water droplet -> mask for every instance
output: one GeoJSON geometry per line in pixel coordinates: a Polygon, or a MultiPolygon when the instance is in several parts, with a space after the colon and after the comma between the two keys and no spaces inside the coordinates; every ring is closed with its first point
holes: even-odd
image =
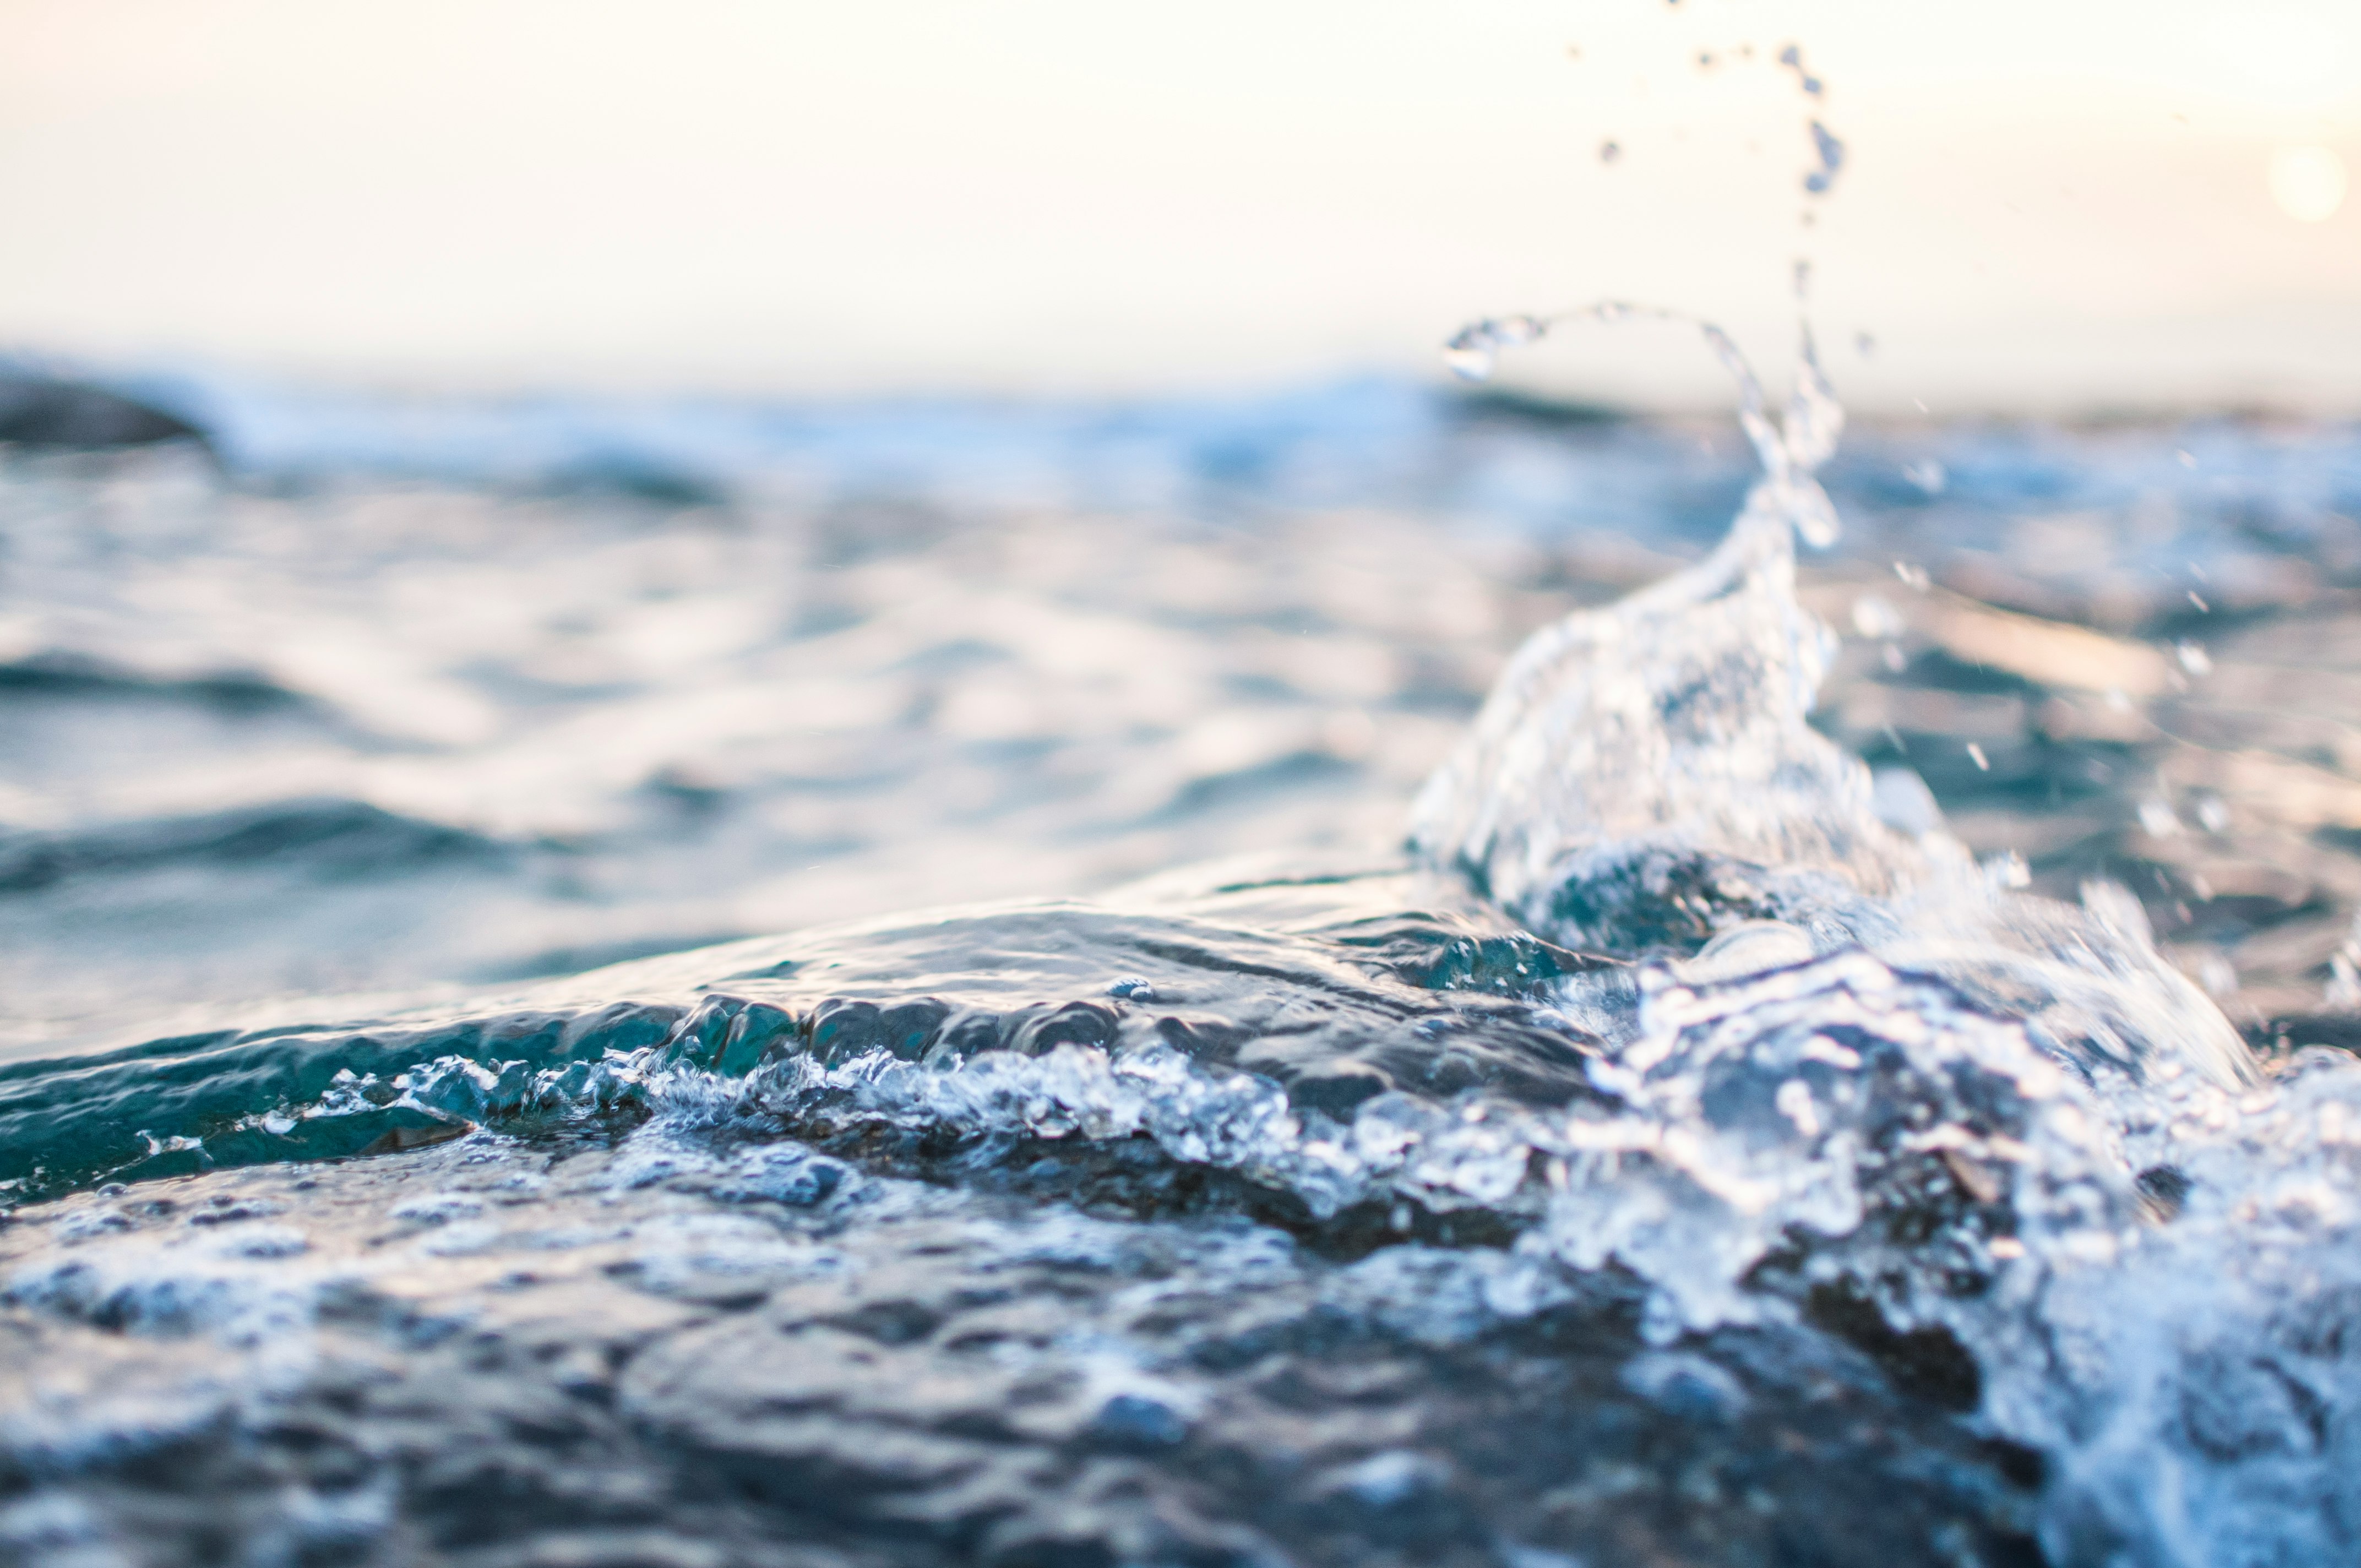
{"type": "Polygon", "coordinates": [[[2192,641],[2183,640],[2176,645],[2176,657],[2182,669],[2189,674],[2201,677],[2210,674],[2213,668],[2211,658],[2202,644],[2192,641]]]}
{"type": "Polygon", "coordinates": [[[1807,328],[1804,331],[1795,382],[1783,419],[1783,444],[1790,464],[1806,474],[1817,469],[1833,455],[1844,427],[1844,411],[1818,360],[1815,343],[1807,328]]]}
{"type": "Polygon", "coordinates": [[[1824,94],[1824,82],[1809,72],[1803,61],[1800,47],[1791,43],[1783,49],[1777,58],[1777,62],[1791,69],[1796,76],[1799,87],[1808,96],[1820,99],[1824,94]]]}
{"type": "Polygon", "coordinates": [[[1797,488],[1791,515],[1795,531],[1804,543],[1817,549],[1825,549],[1833,545],[1841,535],[1841,524],[1831,500],[1817,484],[1806,479],[1797,488]]]}
{"type": "Polygon", "coordinates": [[[1990,772],[1991,764],[1986,754],[1978,743],[1971,741],[1966,744],[1965,749],[1969,757],[1980,772],[1990,772]]]}
{"type": "Polygon", "coordinates": [[[1855,599],[1851,608],[1851,620],[1858,634],[1868,639],[1893,639],[1900,636],[1906,627],[1899,611],[1883,597],[1873,594],[1863,594],[1855,599]]]}
{"type": "Polygon", "coordinates": [[[1479,320],[1462,328],[1445,344],[1443,353],[1445,365],[1464,380],[1483,381],[1495,370],[1499,349],[1523,345],[1539,340],[1548,330],[1548,323],[1541,318],[1526,314],[1479,320]]]}
{"type": "Polygon", "coordinates": [[[1602,163],[1611,164],[1619,160],[1621,154],[1621,149],[1619,143],[1612,139],[1608,139],[1601,143],[1598,156],[1602,163]]]}
{"type": "Polygon", "coordinates": [[[1820,167],[1806,174],[1804,188],[1814,195],[1824,194],[1831,188],[1846,157],[1846,146],[1818,120],[1810,121],[1809,128],[1820,167]]]}
{"type": "Polygon", "coordinates": [[[1496,356],[1489,345],[1459,345],[1455,341],[1444,348],[1444,361],[1452,373],[1463,379],[1473,382],[1482,382],[1489,378],[1495,367],[1496,356]]]}
{"type": "Polygon", "coordinates": [[[1876,348],[1876,340],[1872,334],[1865,332],[1858,332],[1855,336],[1854,345],[1858,355],[1864,359],[1873,356],[1876,348]]]}
{"type": "Polygon", "coordinates": [[[1465,326],[1446,343],[1443,351],[1445,365],[1455,374],[1466,380],[1481,381],[1488,378],[1495,367],[1498,342],[1492,331],[1492,323],[1487,320],[1465,326]]]}
{"type": "Polygon", "coordinates": [[[1947,488],[1948,473],[1940,462],[1931,459],[1925,459],[1905,465],[1901,471],[1904,479],[1927,496],[1938,495],[1947,488]]]}
{"type": "Polygon", "coordinates": [[[2357,969],[2352,958],[2342,951],[2331,956],[2331,978],[2323,989],[2323,1002],[2331,1008],[2346,1011],[2361,1008],[2361,969],[2357,969]]]}

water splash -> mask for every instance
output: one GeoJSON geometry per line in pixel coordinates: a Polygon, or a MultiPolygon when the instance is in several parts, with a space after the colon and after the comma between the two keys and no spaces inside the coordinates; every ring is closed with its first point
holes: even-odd
{"type": "Polygon", "coordinates": [[[1757,377],[1726,332],[1670,311],[1609,303],[1522,323],[1659,319],[1690,322],[1730,375],[1739,393],[1738,419],[1763,469],[1723,543],[1700,565],[1605,609],[1577,613],[1535,635],[1511,661],[1458,751],[1428,783],[1412,811],[1412,842],[1435,863],[1453,867],[1532,928],[1574,946],[1644,957],[1684,954],[1735,923],[1771,917],[1807,930],[1821,951],[1854,944],[1941,975],[1989,1004],[2028,1017],[2042,1039],[2081,1058],[2139,1069],[2152,1060],[2182,1060],[2224,1085],[2251,1080],[2254,1064],[2218,1009],[2158,955],[2135,903],[2095,887],[2079,909],[2013,894],[2006,868],[1982,868],[1947,833],[1902,833],[1883,819],[1869,771],[1807,722],[1835,639],[1795,598],[1795,543],[1832,543],[1840,523],[1815,473],[1836,453],[1845,417],[1806,328],[1786,407],[1774,422],[1757,377]]]}
{"type": "MultiPolygon", "coordinates": [[[[1978,864],[1947,831],[1915,774],[1872,775],[1807,723],[1832,640],[1795,598],[1795,542],[1829,539],[1837,521],[1813,476],[1837,447],[1843,415],[1806,338],[1794,392],[1775,423],[1735,346],[1708,325],[1705,337],[1731,371],[1763,473],[1726,540],[1706,561],[1623,601],[1544,628],[1512,660],[1469,734],[1413,808],[1413,845],[1551,938],[1638,959],[1636,1015],[1598,1025],[1611,1048],[1591,1079],[1612,1101],[1523,1135],[1549,1160],[1553,1196],[1529,1244],[1582,1269],[1617,1262],[1649,1283],[1648,1332],[1663,1340],[1795,1313],[1905,1360],[1895,1375],[2056,1459],[2040,1534],[2053,1561],[2185,1563],[2330,1561],[2351,1553],[2361,1383],[2361,1069],[2341,1052],[2305,1051],[2265,1072],[2207,993],[2161,959],[2138,902],[2119,886],[2088,883],[2077,906],[2027,894],[2018,861],[1978,864]]],[[[2361,996],[2351,944],[2331,961],[2330,1002],[2361,996]]],[[[1860,601],[1864,633],[1891,632],[1891,607],[1860,601]]],[[[2177,815],[2155,800],[2150,832],[2180,831],[2177,815]]],[[[2205,976],[2226,997],[2238,979],[2225,961],[2205,976]]],[[[1946,477],[1931,467],[1911,481],[1931,496],[1946,477]]],[[[1570,1013],[1598,980],[1567,981],[1570,1013]]]]}

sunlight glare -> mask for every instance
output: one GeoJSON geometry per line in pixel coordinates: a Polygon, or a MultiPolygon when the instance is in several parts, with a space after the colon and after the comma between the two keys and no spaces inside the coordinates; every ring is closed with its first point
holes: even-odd
{"type": "Polygon", "coordinates": [[[2333,150],[2322,146],[2297,146],[2279,148],[2271,159],[2268,179],[2271,195],[2283,213],[2301,223],[2320,223],[2333,216],[2343,203],[2348,181],[2343,162],[2333,150]]]}

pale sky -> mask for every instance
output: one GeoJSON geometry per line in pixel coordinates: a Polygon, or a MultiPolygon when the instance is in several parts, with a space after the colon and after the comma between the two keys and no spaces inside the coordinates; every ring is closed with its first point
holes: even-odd
{"type": "MultiPolygon", "coordinates": [[[[1850,401],[1896,410],[2265,400],[2361,408],[2361,4],[2153,0],[1195,0],[1183,7],[1051,0],[0,0],[0,345],[125,365],[195,361],[402,385],[669,387],[818,393],[976,389],[1056,392],[1256,386],[1358,369],[1432,371],[1438,342],[1469,316],[1629,296],[1724,319],[1767,362],[1785,354],[1791,260],[1808,249],[1826,356],[1850,401]],[[1815,114],[1849,148],[1832,194],[1810,203],[1801,191],[1815,114]],[[1814,103],[1773,58],[1792,40],[1827,92],[1814,103]]],[[[1685,403],[1720,396],[1703,352],[1653,328],[1562,342],[1514,369],[1574,392],[1685,403]]]]}

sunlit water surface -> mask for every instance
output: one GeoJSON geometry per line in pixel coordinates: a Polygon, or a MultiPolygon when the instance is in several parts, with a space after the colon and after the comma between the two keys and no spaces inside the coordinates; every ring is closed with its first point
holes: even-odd
{"type": "Polygon", "coordinates": [[[2270,422],[1873,429],[1820,465],[1843,533],[1795,565],[1791,524],[1816,517],[1808,428],[1759,463],[1739,433],[1365,382],[1279,398],[1123,408],[401,406],[213,388],[220,455],[8,456],[0,472],[0,1551],[25,1562],[1627,1563],[2312,1563],[2361,1546],[2361,1076],[2345,1048],[2361,1041],[2361,436],[2270,422]]]}

